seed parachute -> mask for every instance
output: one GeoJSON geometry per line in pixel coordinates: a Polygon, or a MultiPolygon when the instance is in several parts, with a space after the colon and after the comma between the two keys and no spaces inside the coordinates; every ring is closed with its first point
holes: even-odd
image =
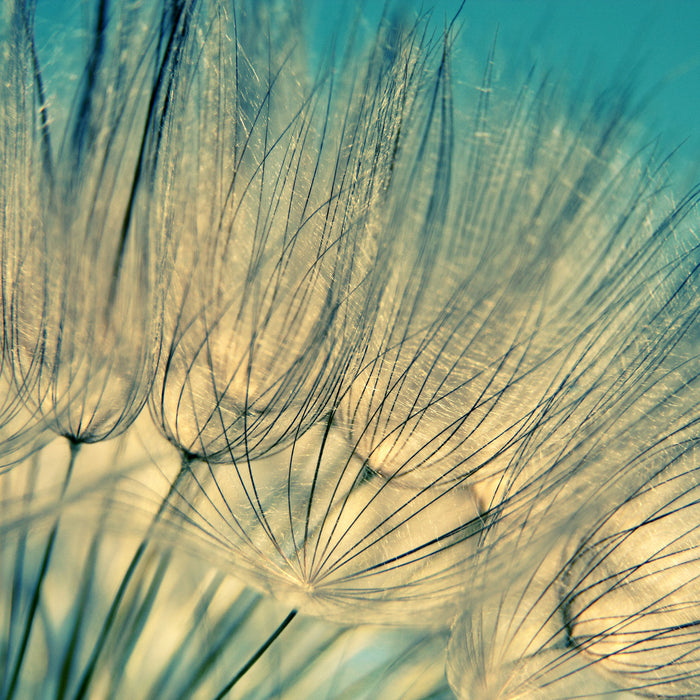
{"type": "Polygon", "coordinates": [[[639,127],[642,102],[630,80],[590,90],[533,67],[515,80],[500,76],[497,39],[475,75],[467,59],[469,6],[455,7],[446,19],[388,3],[375,25],[353,9],[320,53],[306,2],[274,0],[87,0],[60,19],[64,69],[46,44],[47,10],[30,0],[4,0],[1,40],[0,157],[2,350],[0,388],[0,698],[467,698],[700,697],[700,626],[696,439],[700,422],[700,250],[697,188],[677,192],[670,158],[639,127]]]}

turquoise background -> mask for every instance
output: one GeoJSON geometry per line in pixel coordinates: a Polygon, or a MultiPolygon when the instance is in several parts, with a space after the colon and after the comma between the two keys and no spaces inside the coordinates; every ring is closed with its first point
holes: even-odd
{"type": "MultiPolygon", "coordinates": [[[[700,179],[700,0],[466,0],[459,19],[463,25],[460,50],[464,61],[473,60],[479,71],[496,36],[496,76],[526,71],[534,64],[542,73],[549,71],[553,79],[569,83],[573,89],[585,81],[591,94],[633,79],[640,97],[649,98],[639,119],[650,140],[658,137],[659,151],[664,153],[681,146],[673,165],[690,178],[700,179]]],[[[338,17],[355,3],[334,3],[312,0],[315,16],[314,34],[317,47],[323,46],[337,27],[347,26],[347,21],[338,17]]],[[[434,4],[433,19],[438,27],[447,24],[460,6],[459,2],[443,0],[434,4]]],[[[366,2],[364,8],[368,28],[377,22],[383,9],[383,2],[366,2]]],[[[409,12],[432,5],[400,2],[394,5],[409,12]]],[[[458,76],[459,66],[453,72],[458,76]]]]}
{"type": "MultiPolygon", "coordinates": [[[[673,166],[696,180],[700,179],[700,0],[466,0],[460,18],[462,26],[460,55],[465,63],[474,62],[464,74],[474,75],[481,67],[496,35],[497,76],[528,69],[534,63],[542,72],[549,70],[554,79],[576,86],[586,79],[592,93],[630,79],[633,74],[640,94],[650,98],[641,119],[650,139],[657,138],[663,153],[683,144],[673,166]]],[[[65,79],[74,80],[80,65],[76,51],[83,47],[74,30],[85,20],[85,5],[74,0],[37,0],[37,39],[50,96],[66,99],[65,79]]],[[[384,7],[383,1],[358,3],[327,0],[304,0],[310,54],[324,55],[336,30],[342,33],[358,7],[362,7],[364,30],[373,32],[384,7]]],[[[433,20],[438,28],[451,20],[460,4],[454,0],[438,0],[434,5],[433,20]]],[[[417,8],[430,8],[430,0],[421,3],[400,0],[390,4],[397,11],[415,15],[417,8]]],[[[459,80],[459,64],[454,73],[459,80]]]]}

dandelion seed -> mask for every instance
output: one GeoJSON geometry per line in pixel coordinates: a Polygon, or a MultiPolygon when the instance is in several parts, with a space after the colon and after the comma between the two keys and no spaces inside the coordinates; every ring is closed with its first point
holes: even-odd
{"type": "MultiPolygon", "coordinates": [[[[366,43],[358,26],[317,64],[305,51],[303,7],[281,2],[94,3],[83,77],[60,140],[33,36],[33,4],[15,0],[5,5],[0,157],[18,166],[0,175],[3,337],[0,465],[16,463],[33,450],[35,466],[46,429],[69,439],[70,457],[48,538],[34,540],[32,516],[44,522],[31,463],[15,471],[28,487],[3,521],[4,533],[17,538],[8,599],[10,634],[0,647],[5,697],[34,692],[31,668],[43,643],[52,649],[52,585],[76,561],[79,594],[66,597],[47,692],[78,698],[148,689],[152,696],[334,693],[313,679],[340,648],[327,620],[421,627],[431,655],[452,625],[447,667],[455,694],[468,698],[565,697],[633,692],[684,698],[696,692],[694,492],[698,303],[697,189],[674,202],[654,147],[637,138],[633,90],[616,84],[590,100],[582,89],[574,100],[533,69],[515,94],[498,82],[494,47],[476,87],[465,84],[459,52],[460,13],[435,32],[427,14],[413,21],[386,8],[376,34],[366,43]],[[118,528],[133,532],[147,494],[116,484],[122,465],[112,464],[86,557],[55,561],[69,507],[68,480],[83,444],[134,435],[133,424],[145,403],[176,467],[121,568],[100,593],[106,524],[126,509],[118,528]],[[184,548],[285,602],[265,624],[273,633],[248,635],[257,620],[246,593],[217,618],[209,607],[222,578],[197,601],[219,633],[199,659],[190,648],[203,630],[191,619],[177,649],[164,650],[157,680],[139,680],[138,657],[160,625],[159,594],[169,582],[178,591],[173,553],[184,548]],[[210,674],[215,659],[230,654],[232,640],[245,640],[245,650],[210,674]],[[29,540],[37,543],[39,568],[22,568],[29,540]],[[278,686],[262,677],[272,663],[278,686]],[[327,621],[304,622],[298,610],[327,621]]],[[[400,682],[380,669],[334,689],[351,697],[393,696],[400,682]]],[[[445,694],[443,678],[424,693],[445,694]]],[[[424,647],[406,647],[410,665],[424,647]]]]}
{"type": "Polygon", "coordinates": [[[16,185],[11,179],[7,191],[15,192],[10,223],[3,230],[4,260],[5,336],[16,382],[39,415],[43,415],[58,433],[82,443],[102,440],[127,429],[146,401],[158,357],[163,244],[158,225],[160,210],[148,173],[155,155],[154,137],[167,58],[151,56],[150,37],[135,32],[141,11],[134,7],[111,7],[108,2],[99,4],[89,54],[72,115],[58,151],[54,153],[41,85],[41,74],[33,44],[30,7],[18,1],[9,8],[11,23],[9,49],[17,65],[3,101],[8,108],[4,126],[6,138],[14,138],[16,185]],[[150,75],[149,58],[161,59],[160,75],[150,75]]]}
{"type": "MultiPolygon", "coordinates": [[[[587,437],[570,454],[586,471],[599,475],[600,482],[577,507],[566,481],[547,497],[541,517],[525,521],[510,544],[498,525],[486,537],[485,557],[501,559],[496,570],[509,584],[497,588],[487,565],[478,567],[475,585],[491,585],[493,594],[480,609],[465,599],[465,614],[454,627],[449,654],[450,681],[459,697],[530,698],[604,697],[618,692],[665,697],[691,697],[695,691],[697,640],[693,633],[695,505],[697,414],[697,356],[689,342],[694,333],[664,359],[629,406],[615,405],[609,419],[599,417],[602,432],[587,437]],[[548,511],[560,499],[572,510],[566,527],[549,528],[548,511]]],[[[697,304],[694,292],[687,302],[697,304]]]]}
{"type": "MultiPolygon", "coordinates": [[[[249,654],[261,645],[267,632],[286,614],[282,606],[195,559],[174,555],[167,557],[156,547],[150,547],[132,576],[128,591],[108,633],[107,653],[101,653],[85,697],[212,698],[234,675],[249,654]]],[[[62,508],[62,521],[52,561],[43,586],[40,609],[14,697],[80,697],[78,682],[131,560],[149,526],[152,509],[137,517],[146,493],[126,493],[126,483],[113,479],[114,488],[62,508]]],[[[236,697],[251,698],[273,693],[286,698],[321,696],[363,698],[425,697],[433,692],[450,697],[441,666],[446,636],[418,631],[396,632],[377,628],[351,629],[300,616],[279,641],[236,686],[236,697]]],[[[42,456],[44,465],[35,465],[34,484],[20,485],[27,472],[22,466],[0,477],[3,519],[0,525],[0,659],[1,677],[6,683],[17,640],[17,623],[34,586],[45,543],[45,533],[40,520],[30,519],[34,499],[39,499],[56,450],[49,448],[42,456]],[[26,525],[12,526],[7,520],[7,506],[24,507],[26,525]],[[6,490],[11,481],[22,504],[14,504],[6,490]]],[[[85,446],[82,457],[107,473],[131,472],[144,455],[131,434],[123,447],[98,467],[104,444],[85,446]]]]}
{"type": "Polygon", "coordinates": [[[398,126],[380,112],[384,79],[374,71],[365,81],[378,80],[377,94],[353,98],[345,105],[336,97],[334,80],[326,75],[311,81],[300,72],[298,51],[284,43],[271,49],[266,38],[249,26],[257,16],[216,7],[201,47],[190,49],[197,58],[178,110],[177,133],[163,159],[178,170],[176,228],[180,232],[166,314],[166,352],[151,399],[152,414],[166,436],[183,452],[215,462],[257,458],[288,443],[322,418],[350,361],[368,309],[366,279],[371,258],[361,249],[377,195],[389,177],[386,153],[398,126]]]}
{"type": "Polygon", "coordinates": [[[640,492],[616,509],[592,536],[587,536],[571,559],[562,581],[564,600],[564,619],[571,643],[595,670],[610,678],[615,686],[635,692],[650,693],[660,697],[692,697],[700,693],[698,620],[697,515],[695,475],[697,458],[690,444],[687,451],[640,492]]]}
{"type": "MultiPolygon", "coordinates": [[[[150,178],[156,152],[158,121],[166,116],[163,97],[172,60],[168,49],[153,54],[151,35],[134,32],[141,9],[135,6],[111,7],[108,2],[98,3],[85,70],[61,147],[54,153],[41,69],[34,40],[33,6],[19,1],[6,4],[9,26],[6,41],[9,82],[3,89],[3,153],[12,152],[14,169],[3,174],[2,189],[5,212],[2,236],[3,359],[8,358],[11,385],[19,400],[40,418],[35,423],[65,437],[71,446],[58,503],[66,497],[81,445],[114,437],[128,429],[145,404],[158,360],[161,311],[159,296],[163,282],[163,240],[158,234],[160,204],[153,199],[159,191],[150,178]]],[[[19,592],[23,569],[19,565],[13,587],[10,638],[4,657],[3,698],[13,698],[22,684],[28,656],[37,635],[60,524],[60,514],[54,517],[27,602],[19,592]]],[[[62,697],[71,674],[73,656],[67,651],[57,694],[62,697]]],[[[26,533],[22,535],[18,553],[25,550],[26,533]]],[[[32,487],[25,497],[33,499],[32,487]]]]}
{"type": "MultiPolygon", "coordinates": [[[[243,236],[227,269],[243,262],[245,284],[224,309],[198,295],[191,322],[187,303],[176,304],[178,328],[152,410],[168,438],[199,463],[188,462],[193,482],[192,510],[183,514],[194,537],[218,559],[296,607],[342,620],[368,618],[407,624],[419,617],[445,624],[468,579],[474,605],[487,594],[531,520],[545,519],[538,545],[548,547],[595,494],[596,485],[612,477],[607,460],[597,464],[585,453],[621,416],[645,409],[644,392],[657,383],[666,357],[696,320],[694,254],[675,250],[673,238],[697,199],[693,192],[675,209],[648,214],[663,182],[645,151],[626,159],[618,153],[627,136],[627,93],[573,113],[566,129],[555,116],[558,98],[546,83],[524,90],[506,105],[494,104],[490,58],[472,118],[454,118],[463,97],[455,98],[450,74],[453,33],[423,42],[423,24],[379,37],[386,47],[381,71],[404,80],[368,82],[399,121],[385,167],[376,199],[364,199],[360,212],[374,203],[379,211],[349,230],[343,256],[362,249],[374,272],[359,277],[365,297],[362,333],[348,344],[354,362],[336,365],[325,343],[339,319],[335,307],[305,305],[290,314],[287,304],[313,299],[316,288],[283,286],[284,276],[251,277],[249,260],[264,260],[263,253],[294,279],[294,265],[271,224],[260,257],[254,256],[259,220],[273,221],[277,200],[264,192],[285,193],[284,237],[291,230],[296,253],[311,261],[310,274],[316,275],[319,258],[308,255],[293,204],[312,195],[295,155],[309,151],[317,184],[327,156],[336,168],[340,157],[326,145],[333,132],[323,130],[323,144],[293,136],[314,123],[308,111],[319,96],[318,89],[293,113],[277,138],[276,82],[264,82],[258,114],[263,121],[244,130],[247,149],[274,144],[254,160],[254,179],[244,179],[242,201],[231,223],[191,228],[223,238],[243,236]],[[274,301],[293,322],[286,337],[276,325],[243,325],[246,304],[256,307],[270,278],[276,281],[274,301]],[[282,358],[263,344],[267,332],[302,342],[282,358]],[[270,171],[278,145],[294,158],[270,171]],[[245,219],[247,187],[256,187],[251,216],[245,219]],[[274,398],[261,412],[252,411],[258,396],[274,398]],[[255,361],[261,365],[268,389],[255,378],[255,361]],[[303,358],[304,381],[296,376],[296,358],[303,358]],[[473,134],[484,129],[492,135],[487,143],[473,134]],[[320,355],[326,375],[312,365],[320,355]],[[185,338],[198,325],[193,346],[185,338]]],[[[345,298],[364,262],[346,278],[318,276],[345,298]]],[[[345,137],[374,141],[370,121],[359,121],[357,128],[335,140],[342,152],[345,137]]],[[[227,280],[212,262],[213,275],[202,279],[213,299],[227,280]]],[[[647,477],[627,469],[609,499],[647,477]]],[[[230,177],[231,204],[247,161],[242,149],[241,164],[230,177]]],[[[238,84],[226,102],[215,95],[214,105],[237,104],[238,84]]],[[[204,75],[218,64],[202,62],[196,67],[204,75]]],[[[321,202],[331,201],[335,190],[321,189],[321,202]]],[[[360,319],[342,316],[342,329],[360,319]]],[[[611,502],[597,496],[599,513],[611,502]]],[[[260,61],[276,77],[269,56],[260,61]]],[[[246,43],[229,46],[234,58],[246,43]]],[[[371,53],[366,76],[377,69],[371,53]]]]}

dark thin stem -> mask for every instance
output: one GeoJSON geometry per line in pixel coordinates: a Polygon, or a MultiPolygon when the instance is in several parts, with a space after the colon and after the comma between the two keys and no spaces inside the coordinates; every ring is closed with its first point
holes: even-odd
{"type": "Polygon", "coordinates": [[[80,638],[83,629],[83,625],[92,593],[102,532],[100,527],[100,531],[93,538],[83,571],[83,575],[76,607],[74,608],[72,633],[63,658],[55,700],[62,700],[66,697],[75,662],[78,655],[80,638]]]}
{"type": "Polygon", "coordinates": [[[79,686],[74,696],[74,700],[80,700],[86,697],[100,657],[116,619],[117,615],[130,583],[145,552],[153,531],[170,505],[173,497],[179,495],[178,489],[184,477],[189,471],[189,461],[187,457],[183,456],[181,469],[153,518],[145,535],[135,552],[125,573],[105,619],[101,630],[81,679],[79,686]]]}
{"type": "Polygon", "coordinates": [[[228,693],[246,674],[263,655],[267,650],[282,633],[291,622],[297,614],[297,610],[292,610],[281,623],[251,657],[248,661],[230,681],[224,687],[215,698],[215,700],[222,700],[228,693]]]}
{"type": "MultiPolygon", "coordinates": [[[[25,656],[28,646],[45,579],[48,571],[61,517],[57,516],[47,541],[35,586],[31,598],[17,657],[7,691],[4,697],[8,700],[14,696],[16,690],[25,656]]],[[[69,440],[70,450],[70,457],[60,495],[60,501],[62,501],[67,490],[73,470],[76,458],[81,447],[80,443],[69,440]]]]}

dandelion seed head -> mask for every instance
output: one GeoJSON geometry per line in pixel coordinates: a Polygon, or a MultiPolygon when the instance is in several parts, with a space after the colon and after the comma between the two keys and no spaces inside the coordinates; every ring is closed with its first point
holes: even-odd
{"type": "MultiPolygon", "coordinates": [[[[499,41],[493,41],[478,79],[464,73],[463,10],[442,24],[386,6],[375,33],[361,18],[320,58],[306,42],[306,5],[281,1],[97,3],[86,12],[84,69],[66,116],[46,97],[29,2],[6,2],[0,158],[18,166],[0,175],[2,282],[1,464],[21,459],[51,429],[69,439],[69,474],[79,445],[127,433],[147,401],[155,429],[143,442],[163,460],[167,494],[137,493],[138,481],[120,482],[116,465],[103,484],[105,505],[90,512],[101,532],[114,518],[125,533],[151,522],[112,604],[107,641],[95,643],[97,665],[83,670],[83,653],[66,649],[56,682],[114,696],[133,682],[127,662],[160,625],[149,616],[174,550],[185,550],[295,609],[270,643],[298,610],[326,621],[422,627],[431,639],[444,641],[451,626],[446,670],[455,695],[466,698],[557,698],[642,693],[681,698],[696,693],[695,478],[698,296],[697,187],[676,198],[665,162],[637,120],[639,101],[625,75],[595,94],[583,85],[563,86],[536,68],[512,81],[499,67],[499,41]]],[[[195,633],[186,630],[181,647],[161,645],[156,664],[167,666],[149,692],[157,698],[173,677],[184,678],[181,697],[207,676],[208,655],[188,678],[178,673],[195,633]]],[[[41,593],[64,637],[86,646],[81,605],[64,590],[64,596],[41,593]]],[[[310,641],[281,654],[292,670],[275,692],[312,697],[310,641]]],[[[3,513],[4,522],[41,520],[43,503],[32,490],[3,513]]],[[[240,638],[255,615],[244,598],[230,602],[224,637],[240,638]]],[[[96,572],[87,560],[81,586],[90,588],[96,572]]],[[[260,681],[246,670],[239,694],[260,681]]],[[[362,678],[343,693],[358,698],[362,678]]]]}
{"type": "Polygon", "coordinates": [[[518,93],[495,89],[489,60],[480,90],[458,93],[452,81],[452,35],[425,40],[423,23],[382,31],[364,55],[358,80],[333,73],[315,83],[292,58],[280,64],[252,39],[239,39],[234,18],[226,18],[191,53],[198,56],[176,111],[191,148],[173,134],[164,159],[177,171],[179,239],[174,248],[164,357],[150,400],[151,412],[164,434],[186,456],[192,492],[183,510],[195,545],[263,589],[319,615],[403,624],[430,613],[443,625],[458,599],[471,609],[490,596],[495,582],[520,579],[542,551],[557,549],[559,536],[602,511],[646,476],[604,457],[615,436],[641,428],[633,419],[649,405],[656,412],[674,391],[658,379],[673,364],[666,356],[691,325],[697,307],[691,301],[681,322],[676,312],[692,298],[693,257],[676,253],[670,244],[692,207],[693,195],[675,209],[649,211],[664,183],[648,149],[637,150],[626,116],[631,104],[628,92],[609,90],[604,99],[571,106],[547,80],[530,79],[518,93]],[[244,57],[252,87],[243,91],[231,66],[244,57]],[[216,140],[201,125],[230,114],[216,140]]]}
{"type": "Polygon", "coordinates": [[[696,692],[695,575],[689,570],[695,560],[694,525],[696,466],[694,421],[686,422],[696,403],[695,392],[687,387],[687,360],[677,364],[673,360],[655,376],[668,383],[675,374],[679,385],[656,397],[657,405],[650,401],[656,387],[652,382],[646,396],[649,403],[615,412],[615,423],[600,442],[601,451],[587,449],[587,460],[607,464],[605,485],[575,505],[566,483],[550,502],[550,508],[562,497],[570,507],[570,520],[550,531],[548,510],[526,523],[513,539],[497,537],[501,530],[495,526],[488,556],[498,558],[499,548],[504,558],[493,571],[509,583],[499,588],[488,564],[474,568],[491,586],[492,596],[475,612],[467,599],[463,617],[455,623],[447,660],[452,685],[459,696],[470,697],[470,688],[483,683],[505,698],[515,697],[520,687],[528,687],[532,697],[553,698],[655,693],[660,696],[681,697],[696,692]],[[644,435],[633,433],[635,424],[644,424],[644,435]],[[662,410],[663,418],[655,421],[657,408],[662,410]]]}
{"type": "Polygon", "coordinates": [[[180,108],[189,146],[182,148],[176,139],[166,157],[182,173],[177,192],[180,239],[175,247],[165,332],[169,347],[151,402],[152,412],[168,437],[187,452],[215,461],[255,457],[280,447],[320,419],[350,361],[356,340],[364,331],[372,282],[367,280],[374,260],[365,244],[370,241],[372,207],[387,171],[385,139],[398,129],[390,120],[375,127],[370,120],[384,107],[342,85],[338,88],[327,74],[314,81],[300,73],[298,52],[291,48],[280,63],[270,60],[268,46],[244,32],[251,18],[244,15],[240,25],[235,17],[222,16],[199,48],[190,91],[180,108]],[[215,133],[208,130],[209,117],[221,125],[215,133]]]}
{"type": "Polygon", "coordinates": [[[79,442],[98,441],[126,430],[140,412],[146,400],[158,358],[161,316],[159,300],[163,269],[163,242],[158,236],[158,206],[150,206],[147,177],[139,177],[148,167],[152,113],[147,112],[150,95],[156,103],[158,88],[146,67],[150,49],[146,32],[132,32],[138,12],[148,10],[135,5],[113,8],[89,37],[92,43],[85,59],[85,71],[74,96],[72,114],[58,139],[46,115],[51,109],[43,91],[29,13],[21,3],[13,5],[11,37],[17,67],[5,101],[15,106],[14,122],[6,127],[15,137],[15,161],[24,177],[12,184],[11,190],[22,203],[5,235],[8,265],[4,271],[5,315],[11,327],[8,341],[15,377],[38,412],[59,433],[79,442]],[[134,138],[141,128],[141,141],[134,138]]]}
{"type": "Polygon", "coordinates": [[[696,501],[697,457],[692,449],[627,502],[616,509],[591,538],[585,538],[564,574],[563,589],[566,593],[566,622],[572,642],[599,672],[610,678],[615,685],[624,689],[651,688],[661,697],[692,696],[698,692],[697,581],[696,501]]]}

